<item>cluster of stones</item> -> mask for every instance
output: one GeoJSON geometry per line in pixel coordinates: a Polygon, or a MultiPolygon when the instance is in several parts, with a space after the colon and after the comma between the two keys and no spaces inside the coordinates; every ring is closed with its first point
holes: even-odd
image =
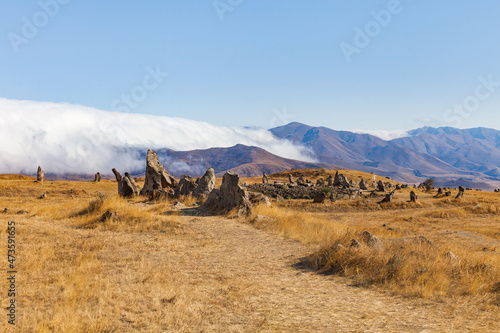
{"type": "MultiPolygon", "coordinates": [[[[394,185],[389,182],[384,183],[383,181],[373,182],[370,186],[367,180],[361,179],[359,183],[349,180],[345,175],[341,174],[337,171],[334,177],[331,175],[326,179],[320,178],[314,183],[300,175],[295,182],[292,174],[288,175],[288,183],[278,182],[270,183],[268,175],[264,172],[262,179],[262,184],[253,184],[248,187],[254,191],[259,192],[274,198],[297,199],[313,199],[315,203],[322,203],[327,199],[334,201],[338,199],[355,199],[361,196],[364,191],[386,193],[386,188],[395,189],[390,193],[380,202],[390,202],[396,190],[409,187],[406,185],[394,185]]],[[[416,193],[411,200],[416,200],[416,193]]]]}
{"type": "MultiPolygon", "coordinates": [[[[124,197],[143,196],[147,196],[152,199],[158,199],[164,197],[170,197],[174,198],[182,196],[191,196],[203,203],[202,208],[206,211],[212,213],[225,213],[237,208],[239,214],[247,215],[251,212],[252,204],[263,203],[270,204],[269,199],[260,193],[256,193],[248,192],[242,184],[239,176],[232,172],[226,172],[223,177],[221,188],[215,189],[215,173],[213,168],[209,168],[201,178],[195,179],[188,175],[183,175],[178,183],[174,178],[163,166],[159,161],[156,153],[150,149],[147,154],[146,164],[145,181],[143,188],[139,188],[129,173],[125,173],[123,177],[116,169],[112,169],[118,183],[118,194],[124,197]]],[[[104,221],[112,216],[105,216],[104,221]]]]}

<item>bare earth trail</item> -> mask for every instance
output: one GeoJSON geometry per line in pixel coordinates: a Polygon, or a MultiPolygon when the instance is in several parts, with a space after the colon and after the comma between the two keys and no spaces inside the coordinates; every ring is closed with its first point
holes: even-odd
{"type": "Polygon", "coordinates": [[[500,331],[499,318],[491,318],[487,312],[468,313],[467,303],[437,302],[390,296],[379,291],[350,286],[345,278],[322,275],[298,268],[294,264],[300,263],[300,258],[311,253],[315,248],[292,240],[286,240],[237,220],[214,217],[182,217],[189,232],[188,236],[180,242],[172,238],[167,257],[170,267],[181,272],[191,287],[207,296],[202,312],[206,326],[192,329],[196,331],[211,331],[210,327],[225,327],[226,331],[243,332],[265,331],[302,332],[437,332],[500,331]]]}

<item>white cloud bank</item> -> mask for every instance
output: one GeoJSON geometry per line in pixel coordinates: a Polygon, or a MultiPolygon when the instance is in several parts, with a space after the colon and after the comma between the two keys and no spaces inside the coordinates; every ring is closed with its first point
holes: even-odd
{"type": "Polygon", "coordinates": [[[356,130],[351,130],[351,132],[361,134],[369,134],[380,138],[386,141],[387,141],[398,138],[405,137],[409,136],[408,132],[410,131],[406,130],[395,130],[391,131],[387,130],[364,130],[354,129],[356,130]]]}
{"type": "Polygon", "coordinates": [[[115,167],[122,172],[145,169],[145,160],[127,150],[129,148],[168,148],[179,151],[217,147],[229,147],[238,144],[260,147],[272,153],[283,157],[306,161],[314,161],[309,151],[288,141],[276,138],[268,130],[236,127],[223,127],[186,119],[139,114],[102,111],[96,109],[68,104],[13,100],[0,98],[0,173],[19,173],[34,174],[39,164],[48,173],[92,174],[99,171],[103,174],[111,174],[111,168],[115,167]]]}

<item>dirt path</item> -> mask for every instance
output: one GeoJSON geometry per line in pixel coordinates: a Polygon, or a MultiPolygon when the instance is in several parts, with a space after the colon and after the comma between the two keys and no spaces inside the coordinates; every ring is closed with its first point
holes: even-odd
{"type": "Polygon", "coordinates": [[[171,244],[168,258],[170,265],[183,273],[188,283],[195,289],[205,293],[207,304],[202,311],[207,320],[205,330],[223,325],[228,331],[346,332],[429,332],[500,331],[500,322],[486,313],[470,313],[465,303],[440,303],[389,296],[378,291],[350,286],[344,278],[326,276],[295,268],[301,257],[311,253],[312,248],[291,240],[285,240],[241,222],[217,218],[182,217],[186,219],[186,226],[197,236],[182,243],[171,244]],[[184,255],[189,251],[189,256],[184,255]]]}

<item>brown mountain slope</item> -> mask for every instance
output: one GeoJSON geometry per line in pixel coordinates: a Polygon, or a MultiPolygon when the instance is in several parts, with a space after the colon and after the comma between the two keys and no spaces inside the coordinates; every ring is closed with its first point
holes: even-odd
{"type": "Polygon", "coordinates": [[[194,176],[202,175],[205,170],[210,167],[214,168],[216,175],[220,176],[227,171],[233,171],[244,177],[261,176],[263,171],[269,174],[284,170],[309,168],[310,169],[316,169],[322,167],[329,169],[338,168],[335,165],[323,163],[306,162],[288,159],[272,154],[261,148],[247,146],[239,144],[235,146],[227,148],[212,148],[203,150],[181,151],[174,151],[166,149],[158,150],[157,153],[160,160],[169,171],[178,177],[184,174],[190,174],[194,176]]]}

